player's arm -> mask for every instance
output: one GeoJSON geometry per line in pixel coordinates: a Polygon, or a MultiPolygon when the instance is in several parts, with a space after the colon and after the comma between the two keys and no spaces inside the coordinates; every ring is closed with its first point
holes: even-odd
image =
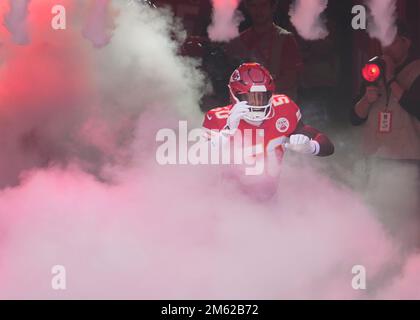
{"type": "Polygon", "coordinates": [[[224,136],[233,136],[238,129],[240,122],[249,111],[249,107],[246,101],[236,103],[231,110],[226,107],[213,109],[206,114],[204,119],[203,126],[206,132],[217,131],[224,136]]]}
{"type": "Polygon", "coordinates": [[[334,153],[335,149],[333,144],[327,136],[318,130],[308,125],[306,125],[300,120],[297,127],[294,133],[290,137],[290,142],[286,146],[287,149],[302,153],[316,155],[314,156],[325,157],[332,155],[334,153]]]}
{"type": "Polygon", "coordinates": [[[221,145],[225,144],[230,138],[229,132],[226,128],[227,124],[227,120],[229,116],[229,112],[224,108],[217,108],[212,110],[211,110],[205,114],[203,123],[202,127],[203,133],[202,137],[204,141],[208,142],[213,147],[217,148],[221,145]]]}

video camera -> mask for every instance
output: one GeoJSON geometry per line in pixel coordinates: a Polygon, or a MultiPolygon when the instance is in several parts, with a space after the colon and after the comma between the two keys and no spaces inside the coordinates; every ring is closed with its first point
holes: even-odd
{"type": "Polygon", "coordinates": [[[368,62],[364,67],[362,70],[362,75],[366,85],[369,86],[378,86],[380,81],[386,81],[385,78],[386,65],[384,60],[381,57],[377,56],[368,61],[368,62]]]}

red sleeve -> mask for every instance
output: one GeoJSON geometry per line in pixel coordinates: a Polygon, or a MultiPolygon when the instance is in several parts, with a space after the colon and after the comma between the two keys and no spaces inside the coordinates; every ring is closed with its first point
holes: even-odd
{"type": "Polygon", "coordinates": [[[212,120],[210,111],[205,114],[202,127],[209,130],[215,129],[214,126],[213,121],[210,120],[212,120]]]}
{"type": "Polygon", "coordinates": [[[320,151],[318,155],[318,156],[322,157],[326,157],[331,155],[335,153],[335,148],[333,144],[327,136],[318,130],[308,125],[306,125],[301,121],[300,121],[297,128],[294,133],[295,134],[303,134],[314,140],[318,142],[320,146],[320,151]]]}
{"type": "Polygon", "coordinates": [[[219,131],[224,129],[226,125],[228,116],[229,114],[229,109],[225,108],[217,108],[207,112],[204,117],[203,126],[205,129],[210,130],[217,130],[219,131]]]}

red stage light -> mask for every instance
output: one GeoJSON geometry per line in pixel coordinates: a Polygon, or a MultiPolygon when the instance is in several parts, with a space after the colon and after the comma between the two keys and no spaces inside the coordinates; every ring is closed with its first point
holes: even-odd
{"type": "Polygon", "coordinates": [[[381,75],[381,68],[376,64],[368,64],[363,68],[362,72],[363,78],[367,81],[372,83],[377,81],[381,75]]]}

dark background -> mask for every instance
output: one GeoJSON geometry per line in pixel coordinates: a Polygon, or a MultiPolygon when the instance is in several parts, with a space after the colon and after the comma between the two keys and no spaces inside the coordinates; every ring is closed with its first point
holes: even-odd
{"type": "MultiPolygon", "coordinates": [[[[364,4],[364,0],[329,0],[328,9],[324,12],[330,34],[327,41],[328,55],[327,59],[333,60],[335,64],[336,80],[335,84],[326,89],[318,88],[307,88],[303,85],[300,86],[298,101],[307,119],[315,125],[322,126],[325,122],[338,124],[347,121],[347,114],[359,92],[361,81],[360,71],[365,62],[374,56],[381,53],[379,42],[370,38],[365,30],[353,30],[351,26],[352,15],[351,10],[354,5],[364,4]]],[[[205,97],[201,107],[203,111],[229,103],[226,86],[232,67],[226,64],[219,44],[211,44],[207,38],[207,28],[211,21],[211,14],[212,8],[210,0],[154,0],[157,6],[169,5],[177,16],[181,18],[188,33],[189,38],[184,47],[183,54],[203,58],[203,68],[213,83],[215,94],[211,97],[205,97]]],[[[397,5],[398,16],[407,23],[417,43],[417,47],[420,47],[420,0],[398,0],[397,5]]],[[[311,57],[310,51],[305,54],[304,50],[314,45],[311,41],[305,41],[298,36],[289,20],[289,10],[292,0],[279,0],[279,6],[275,18],[276,24],[296,34],[304,59],[304,65],[311,57]]],[[[240,31],[250,26],[250,21],[241,3],[240,8],[244,15],[245,19],[240,26],[240,31]]],[[[322,40],[318,43],[322,46],[322,40]]]]}

